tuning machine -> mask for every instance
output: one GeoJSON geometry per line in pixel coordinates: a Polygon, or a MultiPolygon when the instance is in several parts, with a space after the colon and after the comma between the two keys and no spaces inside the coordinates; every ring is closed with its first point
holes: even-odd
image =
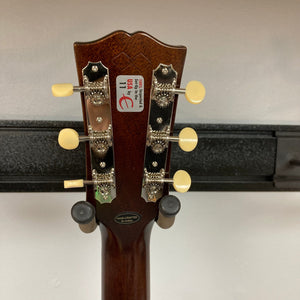
{"type": "Polygon", "coordinates": [[[52,92],[53,96],[58,97],[64,97],[71,96],[75,92],[85,92],[85,98],[90,100],[94,105],[100,105],[106,103],[109,99],[108,77],[106,76],[103,81],[90,82],[87,77],[84,77],[84,86],[74,86],[70,83],[54,84],[52,87],[52,92]]]}
{"type": "Polygon", "coordinates": [[[104,156],[112,145],[112,129],[110,124],[107,130],[103,131],[97,131],[93,130],[91,126],[89,126],[89,136],[80,136],[74,129],[68,128],[62,129],[59,133],[58,138],[58,142],[61,147],[67,150],[72,150],[78,148],[79,142],[83,142],[90,141],[90,146],[93,151],[97,156],[102,157],[104,156]]]}
{"type": "Polygon", "coordinates": [[[185,89],[180,88],[176,88],[177,76],[177,72],[174,70],[172,65],[160,64],[153,72],[152,86],[151,95],[152,100],[156,101],[157,105],[163,108],[169,106],[170,103],[174,101],[175,94],[185,94],[186,99],[193,104],[199,104],[204,98],[206,93],[205,88],[201,82],[197,81],[190,81],[187,85],[185,89]]]}
{"type": "Polygon", "coordinates": [[[75,180],[65,180],[64,183],[64,187],[65,189],[74,188],[81,188],[85,186],[83,185],[93,185],[94,187],[95,195],[95,199],[99,201],[101,204],[104,203],[111,203],[112,201],[115,197],[115,178],[114,169],[112,168],[109,172],[103,173],[99,173],[94,169],[92,172],[92,180],[77,179],[75,180]]]}
{"type": "Polygon", "coordinates": [[[162,196],[164,183],[172,184],[174,188],[177,192],[183,193],[188,191],[191,185],[191,177],[187,172],[183,170],[179,170],[175,172],[173,178],[165,178],[166,174],[164,169],[162,169],[158,172],[148,172],[146,168],[144,171],[144,179],[143,186],[146,193],[146,197],[147,201],[151,202],[155,202],[162,196]]]}
{"type": "Polygon", "coordinates": [[[75,92],[84,92],[85,99],[96,105],[101,105],[109,102],[110,96],[109,82],[108,69],[100,62],[95,63],[89,62],[87,66],[83,70],[83,86],[74,86],[70,83],[54,84],[52,87],[52,92],[55,97],[64,97],[71,96],[75,92]]]}
{"type": "Polygon", "coordinates": [[[148,126],[147,141],[147,146],[150,146],[154,153],[158,154],[163,152],[168,146],[168,142],[178,142],[179,146],[183,151],[188,152],[194,150],[198,142],[198,138],[197,134],[193,128],[187,127],[181,130],[178,136],[170,136],[170,128],[168,125],[165,130],[157,131],[159,130],[152,130],[151,124],[148,126]]]}

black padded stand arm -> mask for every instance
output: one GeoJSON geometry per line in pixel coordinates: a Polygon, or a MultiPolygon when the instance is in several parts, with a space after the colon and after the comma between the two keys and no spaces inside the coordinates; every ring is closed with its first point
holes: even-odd
{"type": "MultiPolygon", "coordinates": [[[[178,169],[183,169],[190,173],[192,180],[191,190],[198,191],[259,191],[300,190],[300,126],[262,125],[210,124],[176,124],[174,130],[176,136],[182,128],[188,126],[192,127],[197,131],[199,140],[197,148],[193,152],[185,153],[176,144],[172,144],[171,167],[172,174],[178,169]]],[[[66,191],[63,187],[63,180],[85,178],[85,161],[84,146],[82,142],[76,150],[68,151],[60,148],[57,142],[58,132],[63,128],[72,128],[83,134],[82,122],[46,121],[0,121],[0,192],[35,192],[66,191]]],[[[84,190],[82,189],[72,189],[72,192],[84,190]]]]}

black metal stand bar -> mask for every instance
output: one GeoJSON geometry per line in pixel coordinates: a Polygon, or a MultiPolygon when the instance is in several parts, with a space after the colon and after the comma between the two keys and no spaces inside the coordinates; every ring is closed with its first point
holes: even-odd
{"type": "MultiPolygon", "coordinates": [[[[189,126],[194,128],[198,133],[199,141],[197,148],[193,152],[185,153],[175,143],[172,147],[171,174],[178,169],[184,169],[190,173],[193,182],[191,190],[198,191],[259,191],[300,190],[300,167],[298,163],[300,155],[300,126],[262,125],[208,124],[176,124],[174,131],[175,136],[184,127],[189,126]]],[[[63,187],[63,179],[85,178],[85,161],[84,146],[82,142],[78,149],[70,151],[60,148],[57,142],[58,132],[63,128],[70,127],[83,134],[82,122],[48,121],[0,121],[0,192],[32,192],[65,191],[63,187]]]]}

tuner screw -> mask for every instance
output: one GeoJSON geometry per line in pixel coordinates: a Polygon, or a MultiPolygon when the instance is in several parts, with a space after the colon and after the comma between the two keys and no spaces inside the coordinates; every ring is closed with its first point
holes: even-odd
{"type": "Polygon", "coordinates": [[[165,75],[167,75],[169,73],[168,68],[167,69],[166,67],[162,69],[162,73],[165,75]]]}
{"type": "Polygon", "coordinates": [[[158,124],[161,124],[163,121],[164,120],[160,117],[159,116],[156,120],[158,124]]]}
{"type": "Polygon", "coordinates": [[[92,70],[93,72],[97,72],[98,70],[98,66],[94,65],[93,67],[92,65],[92,70]]]}
{"type": "Polygon", "coordinates": [[[103,161],[102,160],[99,164],[101,168],[105,168],[106,167],[106,163],[103,161]]]}
{"type": "Polygon", "coordinates": [[[153,167],[157,167],[158,166],[158,162],[157,161],[153,161],[152,164],[153,167]]]}

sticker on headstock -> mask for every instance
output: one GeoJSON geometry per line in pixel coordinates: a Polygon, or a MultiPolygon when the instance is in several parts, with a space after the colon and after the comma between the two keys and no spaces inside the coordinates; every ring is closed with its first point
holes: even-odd
{"type": "Polygon", "coordinates": [[[116,79],[116,83],[117,105],[117,110],[120,112],[140,112],[144,110],[144,78],[139,75],[119,75],[116,79]]]}
{"type": "Polygon", "coordinates": [[[124,212],[119,214],[114,218],[114,220],[115,222],[122,225],[128,225],[133,224],[140,221],[141,217],[138,213],[134,212],[124,212]]]}

